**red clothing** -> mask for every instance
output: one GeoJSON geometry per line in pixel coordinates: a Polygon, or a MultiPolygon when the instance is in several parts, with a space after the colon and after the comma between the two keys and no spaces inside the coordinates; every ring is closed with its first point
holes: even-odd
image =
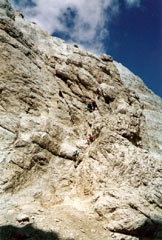
{"type": "Polygon", "coordinates": [[[94,111],[97,106],[96,101],[94,100],[91,101],[92,108],[94,111]]]}
{"type": "Polygon", "coordinates": [[[93,136],[90,135],[89,138],[89,139],[92,143],[93,139],[93,136]]]}

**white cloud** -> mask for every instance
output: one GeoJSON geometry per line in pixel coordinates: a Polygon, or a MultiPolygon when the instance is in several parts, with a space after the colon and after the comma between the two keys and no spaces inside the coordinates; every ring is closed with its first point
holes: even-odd
{"type": "Polygon", "coordinates": [[[125,0],[126,3],[128,7],[132,7],[135,6],[139,7],[140,5],[141,0],[125,0]]]}
{"type": "MultiPolygon", "coordinates": [[[[28,0],[19,1],[17,0],[10,0],[14,7],[15,8],[20,10],[25,16],[25,17],[31,21],[37,22],[42,28],[46,30],[51,34],[58,31],[64,34],[69,36],[71,42],[75,42],[84,46],[86,49],[90,47],[97,50],[96,52],[99,52],[103,51],[103,47],[102,40],[108,37],[109,33],[108,26],[114,14],[118,13],[119,9],[119,0],[45,0],[31,0],[35,4],[32,6],[30,5],[28,0]],[[109,14],[105,11],[109,8],[109,14]]],[[[128,6],[138,5],[139,0],[125,0],[128,6]]]]}

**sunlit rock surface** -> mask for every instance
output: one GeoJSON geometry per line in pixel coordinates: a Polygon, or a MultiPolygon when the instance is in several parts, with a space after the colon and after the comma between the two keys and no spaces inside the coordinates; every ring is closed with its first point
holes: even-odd
{"type": "Polygon", "coordinates": [[[14,13],[8,2],[0,0],[0,121],[0,233],[1,239],[18,239],[16,234],[17,229],[25,229],[26,224],[32,223],[33,228],[21,234],[24,238],[37,239],[61,239],[90,240],[125,239],[129,240],[146,239],[162,239],[162,101],[145,86],[140,78],[134,75],[127,69],[107,55],[95,56],[74,46],[66,44],[63,40],[50,36],[34,23],[28,23],[20,12],[14,13]],[[95,99],[98,107],[92,112],[88,111],[86,105],[91,99],[95,99]],[[5,230],[7,225],[14,225],[13,232],[5,230]],[[79,150],[79,155],[76,160],[72,155],[75,150],[79,150]],[[94,137],[94,141],[89,144],[88,137],[89,133],[94,137]],[[98,87],[100,94],[95,93],[98,87]],[[57,233],[51,235],[47,232],[57,233]],[[40,232],[32,229],[40,229],[40,232]]]}

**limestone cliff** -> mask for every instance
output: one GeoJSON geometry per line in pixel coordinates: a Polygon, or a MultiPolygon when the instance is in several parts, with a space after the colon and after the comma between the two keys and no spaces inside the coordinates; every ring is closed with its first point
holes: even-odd
{"type": "Polygon", "coordinates": [[[146,87],[140,79],[120,64],[115,62],[110,56],[104,55],[96,56],[77,47],[66,44],[63,40],[50,36],[35,24],[27,22],[21,13],[13,11],[7,0],[0,0],[0,141],[0,239],[49,239],[74,240],[149,239],[162,239],[162,118],[162,101],[146,87]],[[87,109],[86,104],[92,99],[96,100],[97,107],[92,112],[87,109]],[[79,156],[75,159],[72,154],[75,150],[79,150],[79,156]],[[89,143],[88,138],[89,133],[95,139],[89,143]],[[100,92],[96,93],[97,87],[100,92]]]}

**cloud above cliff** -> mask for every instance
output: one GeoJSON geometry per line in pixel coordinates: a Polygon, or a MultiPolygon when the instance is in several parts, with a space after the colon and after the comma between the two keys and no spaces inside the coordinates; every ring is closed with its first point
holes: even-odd
{"type": "Polygon", "coordinates": [[[140,6],[140,4],[141,0],[125,0],[126,3],[128,7],[136,6],[140,6]]]}
{"type": "MultiPolygon", "coordinates": [[[[121,0],[93,0],[89,1],[85,0],[45,0],[47,1],[41,0],[9,0],[13,5],[15,9],[19,9],[24,14],[26,18],[37,23],[44,29],[48,31],[50,34],[62,36],[69,42],[75,42],[81,45],[87,49],[92,46],[90,50],[95,50],[93,51],[99,52],[104,49],[103,40],[109,38],[109,25],[112,20],[114,15],[119,14],[120,10],[119,6],[121,0]]],[[[139,6],[141,0],[124,0],[127,8],[139,6]]]]}

